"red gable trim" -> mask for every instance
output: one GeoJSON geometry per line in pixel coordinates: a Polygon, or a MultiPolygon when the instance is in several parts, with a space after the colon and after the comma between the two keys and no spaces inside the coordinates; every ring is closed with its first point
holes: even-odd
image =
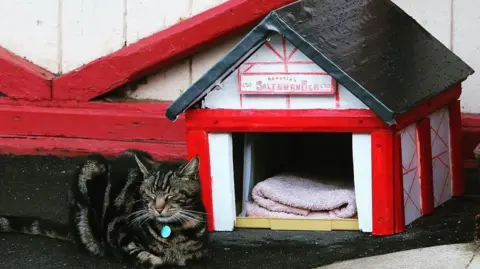
{"type": "Polygon", "coordinates": [[[165,30],[143,39],[133,44],[92,62],[75,71],[66,74],[53,81],[53,100],[68,100],[87,101],[131,81],[152,73],[161,67],[175,62],[198,52],[212,45],[216,42],[254,25],[271,11],[293,2],[295,0],[230,0],[225,3],[177,24],[165,30]]]}
{"type": "Polygon", "coordinates": [[[55,75],[22,58],[15,55],[0,47],[0,92],[12,98],[16,99],[39,100],[51,100],[51,81],[55,75]]]}
{"type": "Polygon", "coordinates": [[[396,118],[396,128],[400,130],[407,127],[412,124],[419,121],[427,115],[429,115],[442,108],[459,99],[462,93],[462,89],[460,84],[455,84],[448,89],[435,96],[434,97],[402,114],[396,118]]]}

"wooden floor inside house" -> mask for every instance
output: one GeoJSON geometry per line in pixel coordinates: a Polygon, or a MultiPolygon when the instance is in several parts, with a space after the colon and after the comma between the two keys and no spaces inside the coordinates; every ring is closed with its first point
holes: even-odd
{"type": "Polygon", "coordinates": [[[262,228],[276,230],[294,230],[317,231],[349,230],[356,231],[354,230],[359,230],[358,218],[340,219],[290,219],[268,218],[242,217],[237,217],[235,227],[238,228],[262,228]]]}

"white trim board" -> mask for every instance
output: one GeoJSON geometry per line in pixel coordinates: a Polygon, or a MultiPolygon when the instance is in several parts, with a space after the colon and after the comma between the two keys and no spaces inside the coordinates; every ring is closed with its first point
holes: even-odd
{"type": "Polygon", "coordinates": [[[228,133],[208,133],[210,163],[211,168],[212,190],[213,210],[214,218],[214,225],[215,231],[233,231],[236,218],[234,180],[233,149],[232,134],[228,133]]]}
{"type": "Polygon", "coordinates": [[[371,134],[358,134],[354,133],[352,136],[352,146],[354,169],[354,175],[355,193],[359,224],[359,229],[364,232],[372,232],[373,228],[372,219],[372,166],[371,143],[371,134]]]}

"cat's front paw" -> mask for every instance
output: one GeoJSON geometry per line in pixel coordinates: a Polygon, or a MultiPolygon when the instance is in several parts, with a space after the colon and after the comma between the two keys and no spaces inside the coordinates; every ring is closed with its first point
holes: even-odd
{"type": "Polygon", "coordinates": [[[199,260],[205,258],[207,258],[209,253],[207,249],[202,249],[198,251],[193,254],[193,260],[199,260]]]}
{"type": "Polygon", "coordinates": [[[185,267],[187,262],[186,259],[178,259],[175,263],[176,265],[181,267],[185,267]]]}
{"type": "Polygon", "coordinates": [[[169,267],[169,265],[165,264],[152,264],[146,265],[144,264],[136,268],[143,269],[172,269],[175,267],[169,267]]]}
{"type": "Polygon", "coordinates": [[[138,253],[136,257],[137,259],[137,264],[140,268],[145,269],[151,269],[164,268],[165,263],[167,262],[163,259],[155,255],[145,251],[141,251],[143,252],[138,253]]]}

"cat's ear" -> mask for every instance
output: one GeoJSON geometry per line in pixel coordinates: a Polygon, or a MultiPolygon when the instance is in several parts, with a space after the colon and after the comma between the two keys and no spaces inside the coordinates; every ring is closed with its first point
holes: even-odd
{"type": "Polygon", "coordinates": [[[147,168],[146,167],[140,160],[137,156],[138,155],[134,154],[134,157],[140,170],[144,176],[147,176],[148,174],[149,173],[147,168]]]}
{"type": "Polygon", "coordinates": [[[199,158],[200,157],[196,156],[193,158],[178,172],[180,176],[189,177],[194,175],[198,172],[199,164],[199,158]]]}

